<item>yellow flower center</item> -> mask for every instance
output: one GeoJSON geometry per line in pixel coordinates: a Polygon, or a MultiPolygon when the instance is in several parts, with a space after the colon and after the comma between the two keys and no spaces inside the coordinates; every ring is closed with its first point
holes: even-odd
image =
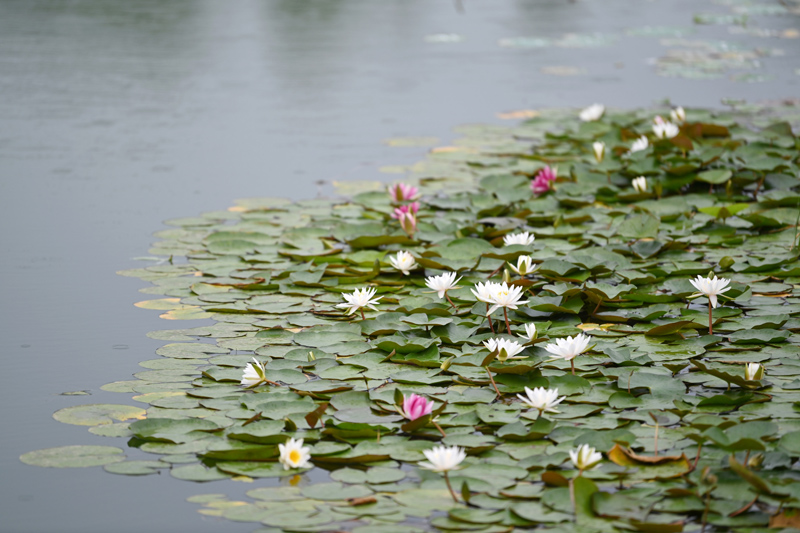
{"type": "Polygon", "coordinates": [[[300,461],[301,457],[301,453],[297,450],[291,450],[289,454],[289,461],[294,464],[296,464],[300,461]]]}

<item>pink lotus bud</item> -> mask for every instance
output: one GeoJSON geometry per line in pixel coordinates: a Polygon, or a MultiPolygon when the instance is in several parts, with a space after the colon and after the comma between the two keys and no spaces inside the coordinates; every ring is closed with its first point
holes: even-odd
{"type": "Polygon", "coordinates": [[[399,220],[401,227],[409,236],[413,236],[416,231],[417,227],[417,222],[416,218],[413,213],[409,212],[404,212],[399,220]]]}
{"type": "Polygon", "coordinates": [[[419,202],[416,202],[416,201],[409,204],[410,211],[415,214],[419,211],[420,206],[419,202]]]}
{"type": "Polygon", "coordinates": [[[404,397],[403,408],[406,417],[410,420],[414,420],[432,413],[434,402],[416,394],[411,394],[410,396],[404,397]]]}
{"type": "Polygon", "coordinates": [[[402,220],[409,211],[409,206],[403,204],[402,206],[395,208],[393,212],[390,216],[395,219],[402,220]]]}

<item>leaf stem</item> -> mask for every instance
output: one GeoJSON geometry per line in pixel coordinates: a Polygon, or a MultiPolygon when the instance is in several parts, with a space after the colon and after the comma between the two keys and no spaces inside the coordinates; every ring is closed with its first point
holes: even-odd
{"type": "Polygon", "coordinates": [[[484,367],[490,379],[492,385],[496,392],[498,397],[502,396],[501,395],[500,391],[498,389],[491,372],[488,367],[487,365],[486,367],[484,367]]]}
{"type": "Polygon", "coordinates": [[[456,495],[451,485],[447,471],[443,471],[445,481],[448,488],[455,503],[459,503],[456,495]]]}
{"type": "Polygon", "coordinates": [[[446,436],[446,434],[436,421],[432,419],[431,421],[432,423],[437,429],[441,434],[444,439],[446,436]]]}
{"type": "Polygon", "coordinates": [[[708,307],[709,325],[709,335],[713,335],[713,330],[712,309],[712,305],[709,297],[708,307]]]}

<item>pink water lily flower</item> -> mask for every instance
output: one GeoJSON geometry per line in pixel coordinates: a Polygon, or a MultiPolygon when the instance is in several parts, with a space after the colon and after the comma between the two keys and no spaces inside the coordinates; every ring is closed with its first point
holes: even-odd
{"type": "Polygon", "coordinates": [[[552,184],[557,179],[556,170],[546,166],[536,174],[535,178],[531,183],[531,188],[534,194],[538,195],[546,192],[552,189],[552,184]]]}
{"type": "Polygon", "coordinates": [[[415,215],[418,211],[420,206],[418,202],[412,202],[411,204],[405,205],[395,208],[393,212],[390,216],[395,219],[402,220],[406,215],[410,214],[415,215]]]}
{"type": "Polygon", "coordinates": [[[418,196],[419,192],[418,188],[404,183],[389,186],[387,189],[392,201],[398,203],[404,201],[412,200],[418,196]]]}
{"type": "Polygon", "coordinates": [[[412,421],[432,413],[434,402],[416,394],[411,394],[411,395],[404,397],[403,406],[405,417],[412,421]]]}

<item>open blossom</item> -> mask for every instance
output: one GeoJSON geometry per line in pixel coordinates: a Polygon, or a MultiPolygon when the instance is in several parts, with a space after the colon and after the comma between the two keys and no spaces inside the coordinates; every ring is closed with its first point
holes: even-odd
{"type": "Polygon", "coordinates": [[[724,278],[717,278],[716,274],[713,278],[704,278],[698,275],[696,279],[690,279],[690,283],[702,294],[708,297],[712,307],[715,308],[718,306],[717,296],[731,289],[728,285],[731,280],[724,278]]]}
{"type": "Polygon", "coordinates": [[[582,333],[580,333],[574,337],[570,336],[565,339],[563,338],[556,339],[555,344],[549,344],[545,346],[545,350],[557,357],[562,358],[569,361],[573,359],[578,355],[586,351],[592,338],[582,333]]]}
{"type": "Polygon", "coordinates": [[[404,201],[412,200],[417,197],[419,192],[417,187],[402,183],[387,187],[387,189],[392,201],[398,203],[404,201]]]}
{"type": "Polygon", "coordinates": [[[358,310],[367,307],[377,311],[377,309],[374,305],[380,300],[380,297],[373,299],[377,291],[377,288],[364,288],[362,289],[357,289],[351,294],[342,293],[342,296],[347,302],[335,305],[338,308],[347,308],[347,314],[353,314],[358,310]]]}
{"type": "Polygon", "coordinates": [[[279,460],[283,465],[285,470],[296,468],[303,468],[307,467],[310,460],[310,447],[303,447],[303,439],[297,439],[291,438],[284,444],[279,444],[280,455],[279,460]]]}
{"type": "Polygon", "coordinates": [[[686,121],[686,117],[685,110],[679,106],[678,108],[672,109],[670,113],[672,121],[676,123],[682,123],[686,121]]]}
{"type": "Polygon", "coordinates": [[[513,358],[525,348],[516,341],[513,341],[502,338],[490,338],[482,344],[491,352],[498,352],[497,359],[502,362],[509,358],[513,358]]]}
{"type": "Polygon", "coordinates": [[[602,162],[604,158],[606,146],[604,142],[598,141],[593,143],[592,147],[595,158],[598,163],[602,162]]]}
{"type": "Polygon", "coordinates": [[[486,303],[492,303],[493,293],[501,287],[501,285],[495,282],[488,281],[484,283],[479,282],[475,284],[475,288],[470,290],[479,301],[486,303]]]}
{"type": "Polygon", "coordinates": [[[661,116],[656,116],[652,127],[653,131],[657,138],[662,139],[667,139],[675,137],[679,132],[679,127],[669,121],[665,121],[661,116]]]}
{"type": "Polygon", "coordinates": [[[745,379],[749,381],[756,381],[762,379],[764,374],[764,368],[762,364],[756,363],[748,363],[745,367],[745,379]]]}
{"type": "Polygon", "coordinates": [[[569,452],[570,458],[574,466],[582,472],[592,468],[602,461],[602,454],[594,450],[596,449],[585,444],[581,444],[576,450],[572,450],[569,452]]]}
{"type": "Polygon", "coordinates": [[[456,272],[449,272],[436,276],[426,277],[426,285],[431,289],[437,292],[439,298],[443,298],[448,290],[456,288],[456,284],[461,278],[456,279],[456,272]]]}
{"type": "Polygon", "coordinates": [[[540,415],[546,412],[559,413],[554,407],[567,398],[564,396],[558,399],[558,389],[546,389],[543,387],[539,387],[532,389],[525,387],[525,396],[518,394],[517,397],[530,407],[539,411],[540,415]]]}
{"type": "Polygon", "coordinates": [[[528,340],[529,341],[534,341],[537,337],[537,331],[535,323],[529,323],[524,325],[525,331],[525,335],[519,335],[520,337],[528,340]]]}
{"type": "Polygon", "coordinates": [[[643,193],[647,191],[647,182],[646,177],[640,176],[632,180],[632,185],[636,192],[643,193]]]}
{"type": "Polygon", "coordinates": [[[434,402],[416,394],[412,394],[403,398],[403,413],[406,418],[412,421],[432,413],[434,402]]]}
{"type": "Polygon", "coordinates": [[[556,181],[557,177],[557,169],[546,166],[538,172],[531,183],[531,188],[535,195],[542,194],[552,189],[552,183],[556,181]]]}
{"type": "Polygon", "coordinates": [[[513,285],[509,287],[505,281],[497,286],[492,294],[492,297],[489,303],[493,305],[488,309],[487,316],[492,314],[501,307],[516,310],[518,306],[527,303],[527,301],[521,301],[523,288],[524,287],[513,285]]]}
{"type": "Polygon", "coordinates": [[[513,234],[509,234],[504,236],[504,246],[517,245],[529,245],[533,243],[536,237],[526,231],[519,233],[513,234]]]}
{"type": "Polygon", "coordinates": [[[538,266],[532,266],[532,257],[528,256],[519,256],[517,259],[517,265],[515,266],[509,263],[510,268],[516,273],[521,276],[525,276],[534,272],[538,269],[538,266]]]}
{"type": "Polygon", "coordinates": [[[605,109],[604,105],[596,103],[582,110],[579,114],[579,118],[584,122],[595,121],[601,118],[604,113],[605,109]]]}
{"type": "Polygon", "coordinates": [[[253,357],[253,363],[248,363],[244,369],[242,378],[240,384],[249,387],[253,387],[261,383],[265,380],[265,364],[260,362],[253,357]]]}
{"type": "Polygon", "coordinates": [[[423,453],[428,460],[418,463],[421,467],[438,472],[447,472],[458,468],[466,457],[466,453],[462,448],[455,446],[448,447],[444,446],[436,446],[430,450],[423,450],[423,453]]]}
{"type": "Polygon", "coordinates": [[[409,275],[411,270],[417,266],[415,259],[409,252],[403,251],[398,251],[395,257],[390,257],[390,261],[393,267],[401,272],[405,275],[409,275]]]}
{"type": "Polygon", "coordinates": [[[630,152],[632,153],[644,150],[648,148],[649,144],[648,138],[644,135],[643,135],[631,144],[630,152]]]}

